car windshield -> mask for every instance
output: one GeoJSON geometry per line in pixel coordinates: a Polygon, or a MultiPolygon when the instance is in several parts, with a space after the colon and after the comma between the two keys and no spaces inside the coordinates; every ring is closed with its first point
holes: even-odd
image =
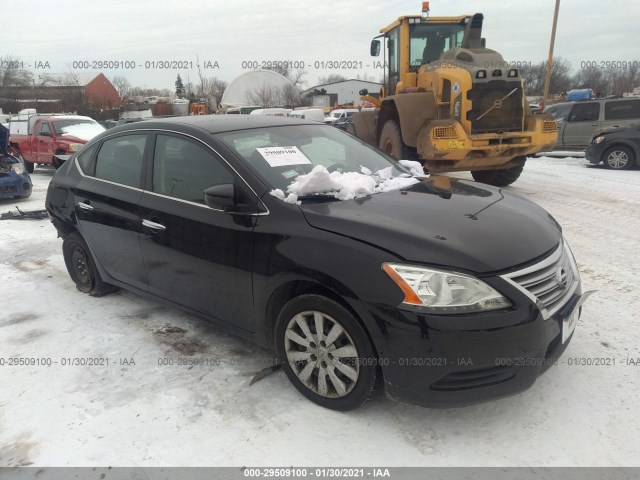
{"type": "Polygon", "coordinates": [[[339,199],[348,199],[406,186],[416,182],[415,178],[410,178],[410,170],[402,166],[391,157],[350,135],[330,126],[320,125],[292,125],[245,130],[219,134],[218,138],[249,164],[271,188],[303,196],[325,193],[330,194],[339,199]]]}
{"type": "Polygon", "coordinates": [[[96,122],[90,120],[74,119],[72,120],[65,120],[57,121],[53,122],[54,128],[57,135],[61,135],[68,132],[70,130],[79,125],[96,125],[96,122]]]}

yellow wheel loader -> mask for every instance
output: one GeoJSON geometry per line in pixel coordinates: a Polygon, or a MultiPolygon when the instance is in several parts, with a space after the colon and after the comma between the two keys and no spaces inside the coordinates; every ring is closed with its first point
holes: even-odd
{"type": "Polygon", "coordinates": [[[376,111],[364,111],[354,114],[350,132],[363,140],[384,150],[397,159],[419,159],[430,173],[470,171],[476,181],[503,187],[512,183],[520,176],[527,157],[539,152],[551,150],[558,140],[556,122],[549,115],[532,115],[524,94],[523,83],[517,65],[506,62],[498,52],[485,47],[485,40],[482,35],[483,14],[429,18],[429,2],[424,2],[422,15],[402,16],[385,28],[371,43],[371,56],[379,56],[382,44],[385,49],[384,62],[377,62],[385,67],[385,81],[377,99],[365,90],[361,91],[362,98],[376,105],[376,111]]]}

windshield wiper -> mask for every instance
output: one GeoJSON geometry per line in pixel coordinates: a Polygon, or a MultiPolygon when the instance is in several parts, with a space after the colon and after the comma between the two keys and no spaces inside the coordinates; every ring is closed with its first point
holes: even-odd
{"type": "Polygon", "coordinates": [[[334,194],[326,193],[319,193],[317,194],[299,195],[298,200],[304,201],[319,202],[334,201],[338,201],[334,194]]]}

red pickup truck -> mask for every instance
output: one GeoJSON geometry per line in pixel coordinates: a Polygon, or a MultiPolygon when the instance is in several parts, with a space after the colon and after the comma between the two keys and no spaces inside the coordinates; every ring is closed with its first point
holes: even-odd
{"type": "Polygon", "coordinates": [[[69,155],[74,153],[95,136],[106,129],[89,117],[70,115],[44,115],[36,114],[20,115],[11,118],[9,143],[14,155],[23,159],[28,172],[32,173],[36,164],[52,164],[57,168],[62,164],[61,160],[57,159],[55,155],[69,155]]]}

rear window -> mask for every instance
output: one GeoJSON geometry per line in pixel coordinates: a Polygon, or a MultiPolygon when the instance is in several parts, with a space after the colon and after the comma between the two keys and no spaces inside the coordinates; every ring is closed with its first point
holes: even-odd
{"type": "Polygon", "coordinates": [[[605,120],[617,120],[636,119],[640,119],[640,99],[636,100],[631,100],[611,101],[605,103],[605,120]]]}
{"type": "Polygon", "coordinates": [[[134,135],[124,135],[106,141],[102,144],[96,160],[95,177],[104,180],[128,186],[139,188],[143,155],[147,138],[147,134],[138,134],[134,135]]]}

